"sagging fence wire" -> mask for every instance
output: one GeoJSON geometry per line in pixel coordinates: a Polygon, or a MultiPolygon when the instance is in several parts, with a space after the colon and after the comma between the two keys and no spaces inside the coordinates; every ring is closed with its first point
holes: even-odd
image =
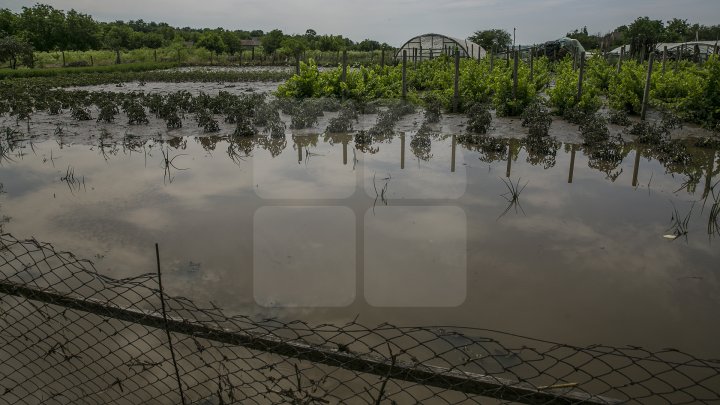
{"type": "Polygon", "coordinates": [[[446,327],[401,327],[385,324],[368,327],[354,321],[341,326],[228,315],[215,305],[201,306],[186,298],[162,296],[155,273],[124,279],[114,279],[98,274],[92,263],[35,240],[19,240],[7,234],[0,236],[0,403],[111,403],[115,404],[160,403],[226,404],[231,403],[284,404],[365,403],[376,404],[435,403],[444,404],[465,403],[598,404],[621,403],[720,403],[720,361],[701,359],[674,349],[651,351],[639,347],[571,346],[485,329],[446,327]],[[175,362],[167,344],[172,339],[175,362]],[[161,313],[164,300],[166,317],[161,313]]]}

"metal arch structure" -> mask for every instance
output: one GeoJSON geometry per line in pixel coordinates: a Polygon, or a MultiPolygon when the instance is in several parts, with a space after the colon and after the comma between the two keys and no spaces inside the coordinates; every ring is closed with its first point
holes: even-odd
{"type": "Polygon", "coordinates": [[[477,59],[486,57],[486,50],[476,43],[466,39],[465,40],[434,33],[428,33],[413,37],[407,41],[399,48],[395,54],[396,59],[402,58],[402,52],[406,49],[408,59],[412,61],[418,61],[429,60],[442,55],[452,55],[456,46],[458,48],[461,57],[477,59]]]}

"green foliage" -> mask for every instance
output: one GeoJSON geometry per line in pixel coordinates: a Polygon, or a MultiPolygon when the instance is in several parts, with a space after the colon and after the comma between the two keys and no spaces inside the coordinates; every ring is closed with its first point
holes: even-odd
{"type": "Polygon", "coordinates": [[[564,116],[569,110],[574,109],[578,110],[584,113],[592,113],[598,110],[601,106],[600,91],[592,77],[586,77],[583,83],[583,90],[581,99],[577,100],[579,74],[579,70],[574,70],[571,58],[564,58],[556,67],[555,87],[548,90],[551,104],[559,114],[564,116]]]}
{"type": "Polygon", "coordinates": [[[214,31],[209,31],[202,34],[199,39],[195,45],[206,49],[211,52],[213,52],[217,55],[224,52],[227,48],[225,43],[221,35],[214,31]]]}
{"type": "Polygon", "coordinates": [[[522,114],[522,126],[528,128],[530,137],[545,137],[549,135],[549,131],[552,121],[550,112],[543,103],[539,101],[535,101],[526,108],[525,109],[522,114]]]}
{"type": "Polygon", "coordinates": [[[482,104],[478,103],[471,106],[467,111],[468,123],[467,121],[466,131],[481,134],[486,134],[491,127],[492,123],[492,116],[490,112],[488,104],[482,104]]]}
{"type": "Polygon", "coordinates": [[[612,109],[625,111],[632,114],[639,114],[640,112],[643,94],[646,71],[646,69],[643,65],[631,60],[623,63],[620,74],[611,78],[609,89],[609,104],[612,109]]]}
{"type": "Polygon", "coordinates": [[[494,86],[493,104],[496,110],[497,116],[515,116],[520,114],[531,103],[537,99],[537,92],[534,80],[530,80],[529,75],[529,68],[525,63],[520,63],[518,70],[518,81],[517,90],[513,98],[513,73],[511,69],[502,70],[497,68],[499,74],[495,77],[494,86]]]}
{"type": "Polygon", "coordinates": [[[276,29],[271,31],[261,38],[261,43],[265,51],[269,54],[271,54],[281,47],[281,43],[284,37],[283,33],[280,29],[276,29]]]}

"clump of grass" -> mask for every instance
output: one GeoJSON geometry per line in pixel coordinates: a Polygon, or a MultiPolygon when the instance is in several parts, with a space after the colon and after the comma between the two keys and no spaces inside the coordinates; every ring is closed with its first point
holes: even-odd
{"type": "Polygon", "coordinates": [[[529,135],[533,137],[546,137],[549,135],[549,131],[552,121],[550,111],[542,101],[535,101],[528,105],[523,112],[521,116],[522,118],[522,127],[528,127],[529,135]]]}
{"type": "Polygon", "coordinates": [[[467,111],[468,122],[466,128],[467,131],[479,134],[486,134],[490,129],[492,125],[492,117],[489,105],[480,103],[474,103],[467,111]]]}
{"type": "Polygon", "coordinates": [[[92,117],[90,111],[85,107],[76,105],[76,106],[71,107],[71,117],[76,120],[79,121],[87,121],[92,119],[92,117]]]}
{"type": "Polygon", "coordinates": [[[330,120],[329,124],[327,128],[327,132],[334,133],[345,133],[353,131],[353,122],[358,120],[358,114],[353,105],[347,103],[340,111],[339,115],[330,120]]]}
{"type": "Polygon", "coordinates": [[[217,132],[220,130],[218,122],[214,118],[212,114],[208,110],[202,109],[197,112],[195,118],[199,127],[203,128],[204,132],[208,133],[217,132]]]}
{"type": "Polygon", "coordinates": [[[609,139],[610,135],[606,119],[599,114],[598,113],[586,115],[579,127],[581,136],[585,145],[593,145],[607,141],[609,139]]]}
{"type": "Polygon", "coordinates": [[[422,97],[425,104],[424,121],[431,123],[437,123],[441,121],[442,115],[443,102],[439,96],[431,92],[422,97]]]}
{"type": "Polygon", "coordinates": [[[612,124],[621,126],[626,127],[631,125],[631,122],[627,113],[625,110],[616,110],[612,109],[614,110],[610,110],[609,117],[609,122],[612,124]]]}
{"type": "Polygon", "coordinates": [[[97,119],[97,122],[101,122],[110,123],[114,122],[116,114],[119,114],[119,109],[115,102],[111,100],[103,100],[99,105],[99,111],[97,119]]]}
{"type": "Polygon", "coordinates": [[[668,231],[671,231],[674,236],[673,241],[682,236],[687,241],[689,223],[694,207],[695,203],[693,202],[689,211],[685,216],[681,216],[677,208],[673,205],[673,211],[671,217],[671,225],[668,229],[668,231]]]}
{"type": "Polygon", "coordinates": [[[133,125],[146,124],[149,122],[147,115],[143,106],[136,100],[131,100],[126,101],[123,106],[123,110],[127,115],[129,124],[133,125]]]}
{"type": "Polygon", "coordinates": [[[502,180],[508,191],[500,195],[508,202],[508,205],[501,215],[497,218],[500,218],[507,214],[513,207],[518,214],[518,207],[525,216],[524,210],[521,205],[519,197],[522,192],[529,182],[526,182],[521,188],[519,185],[521,180],[519,177],[515,183],[511,180],[507,180],[500,178],[502,180]]]}

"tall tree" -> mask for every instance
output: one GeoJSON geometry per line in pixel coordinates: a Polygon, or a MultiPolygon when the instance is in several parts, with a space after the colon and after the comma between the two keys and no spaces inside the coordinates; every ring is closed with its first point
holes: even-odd
{"type": "Polygon", "coordinates": [[[628,26],[628,30],[625,34],[625,41],[631,44],[631,52],[635,55],[644,51],[644,55],[649,55],[654,49],[657,43],[661,41],[665,33],[663,22],[659,20],[652,20],[648,17],[638,17],[632,24],[628,26]]]}
{"type": "Polygon", "coordinates": [[[212,61],[212,52],[214,52],[217,57],[220,53],[225,52],[226,46],[222,38],[218,32],[214,31],[207,31],[201,35],[199,39],[195,45],[199,47],[205,48],[211,52],[211,63],[212,61]]]}
{"type": "Polygon", "coordinates": [[[26,66],[32,67],[33,63],[33,46],[26,40],[17,36],[6,36],[1,38],[0,39],[0,62],[3,63],[9,61],[11,69],[16,69],[18,60],[20,60],[26,66]]]}
{"type": "Polygon", "coordinates": [[[83,51],[91,49],[97,49],[100,44],[99,37],[99,25],[90,15],[84,14],[71,9],[66,15],[65,24],[66,45],[68,50],[79,50],[83,51]]]}
{"type": "Polygon", "coordinates": [[[51,51],[57,49],[65,49],[66,45],[65,16],[61,10],[56,10],[51,6],[43,4],[37,4],[31,8],[23,7],[18,19],[18,31],[24,32],[25,36],[37,51],[51,51]]]}
{"type": "Polygon", "coordinates": [[[129,47],[130,43],[130,38],[133,32],[131,28],[123,24],[113,23],[104,34],[103,41],[106,47],[116,52],[116,64],[121,64],[120,51],[129,47]]]}
{"type": "Polygon", "coordinates": [[[512,39],[511,35],[508,31],[501,29],[487,29],[489,30],[477,31],[468,39],[483,47],[485,50],[490,51],[493,49],[497,50],[506,48],[512,44],[512,39]]]}
{"type": "Polygon", "coordinates": [[[261,39],[261,43],[266,53],[271,54],[281,47],[281,43],[284,38],[284,35],[282,31],[278,29],[275,29],[264,35],[261,39]]]}
{"type": "Polygon", "coordinates": [[[14,35],[16,32],[18,21],[18,16],[14,13],[8,9],[0,9],[0,36],[7,35],[14,35]]]}

